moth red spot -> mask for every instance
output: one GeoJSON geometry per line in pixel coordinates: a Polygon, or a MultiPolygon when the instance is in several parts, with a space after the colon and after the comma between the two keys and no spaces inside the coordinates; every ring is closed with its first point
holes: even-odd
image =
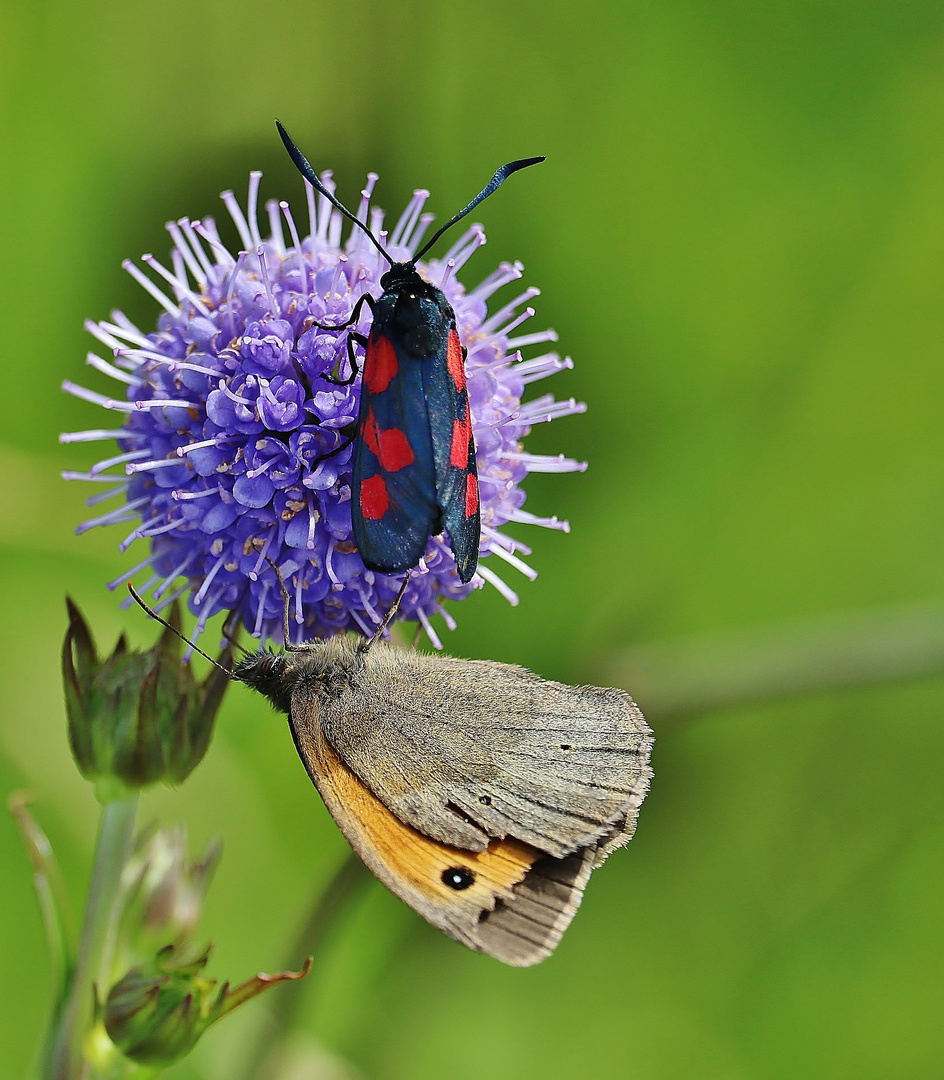
{"type": "Polygon", "coordinates": [[[466,386],[466,380],[461,345],[457,333],[454,329],[449,332],[447,348],[447,367],[457,390],[461,392],[466,386]]]}
{"type": "Polygon", "coordinates": [[[471,473],[467,475],[465,516],[469,518],[473,517],[478,510],[479,502],[477,475],[471,473]]]}
{"type": "Polygon", "coordinates": [[[458,419],[454,420],[452,440],[450,451],[450,462],[453,466],[464,469],[468,467],[469,454],[470,426],[468,410],[466,410],[466,417],[462,420],[458,419]]]}
{"type": "Polygon", "coordinates": [[[398,371],[398,364],[396,354],[390,340],[382,335],[370,340],[364,367],[364,385],[370,393],[381,393],[387,390],[390,383],[398,371]]]}
{"type": "Polygon", "coordinates": [[[388,472],[395,472],[412,464],[414,460],[414,454],[405,433],[398,428],[380,429],[372,409],[369,410],[361,431],[361,435],[368,448],[377,458],[382,469],[388,472]]]}
{"type": "Polygon", "coordinates": [[[408,440],[404,432],[396,428],[379,431],[379,451],[378,458],[383,469],[390,472],[395,472],[412,464],[414,460],[414,456],[408,440]]]}
{"type": "Polygon", "coordinates": [[[368,413],[360,432],[362,438],[369,449],[375,456],[379,457],[379,436],[380,430],[372,409],[368,409],[368,413]]]}
{"type": "Polygon", "coordinates": [[[386,485],[381,475],[375,475],[363,480],[360,487],[360,506],[362,514],[367,520],[380,520],[386,513],[390,504],[389,496],[386,485]]]}

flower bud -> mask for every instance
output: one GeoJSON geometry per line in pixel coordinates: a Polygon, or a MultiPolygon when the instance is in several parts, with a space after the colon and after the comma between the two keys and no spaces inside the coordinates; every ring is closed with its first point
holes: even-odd
{"type": "MultiPolygon", "coordinates": [[[[184,780],[201,760],[209,744],[216,714],[229,680],[225,671],[214,668],[202,683],[197,683],[189,664],[180,661],[180,639],[166,628],[153,648],[145,652],[129,651],[123,635],[109,658],[100,661],[87,624],[75,604],[67,598],[70,622],[63,646],[62,664],[70,743],[74,757],[83,776],[96,784],[97,793],[102,802],[125,796],[128,791],[162,781],[175,784],[184,780]]],[[[221,667],[229,668],[232,650],[227,646],[220,658],[221,667]]],[[[175,603],[171,613],[170,624],[180,627],[180,611],[175,603]]]]}
{"type": "Polygon", "coordinates": [[[199,921],[205,895],[221,853],[220,840],[211,841],[201,858],[192,861],[187,854],[187,831],[184,824],[165,829],[152,825],[143,830],[136,839],[135,848],[122,870],[122,888],[124,893],[122,937],[134,951],[133,960],[152,953],[157,946],[171,941],[179,944],[189,939],[199,921]]]}
{"type": "Polygon", "coordinates": [[[132,969],[110,991],[103,1012],[105,1030],[113,1043],[127,1057],[140,1064],[166,1068],[186,1055],[210,1025],[237,1007],[279,982],[303,978],[310,968],[310,958],[299,972],[284,972],[273,975],[260,974],[231,990],[226,982],[216,991],[217,982],[201,975],[208,961],[210,946],[196,959],[175,958],[175,946],[167,946],[148,964],[132,969]]]}

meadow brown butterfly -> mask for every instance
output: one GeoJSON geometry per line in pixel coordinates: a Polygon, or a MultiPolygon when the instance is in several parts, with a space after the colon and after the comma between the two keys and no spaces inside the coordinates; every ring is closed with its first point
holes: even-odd
{"type": "Polygon", "coordinates": [[[462,944],[515,966],[533,965],[551,954],[576,912],[591,871],[633,836],[639,808],[649,788],[652,733],[632,699],[621,690],[570,686],[543,679],[521,667],[397,649],[379,638],[396,605],[371,641],[339,637],[249,655],[236,664],[231,677],[262,693],[277,710],[287,713],[297,751],[337,825],[364,863],[391,891],[432,924],[462,944]]]}

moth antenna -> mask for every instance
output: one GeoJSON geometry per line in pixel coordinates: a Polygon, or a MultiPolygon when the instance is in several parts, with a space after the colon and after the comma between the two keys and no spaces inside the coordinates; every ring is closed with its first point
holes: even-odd
{"type": "MultiPolygon", "coordinates": [[[[326,187],[280,122],[276,120],[277,128],[284,145],[297,169],[309,183],[348,219],[365,233],[376,248],[391,266],[395,263],[364,222],[362,222],[343,205],[326,187]]],[[[519,163],[515,163],[520,167],[524,167],[519,163]]],[[[471,209],[471,205],[463,213],[471,209]]]]}
{"type": "Polygon", "coordinates": [[[363,647],[365,651],[371,647],[383,634],[390,623],[395,616],[398,610],[410,579],[410,571],[407,571],[398,593],[396,597],[383,620],[372,637],[363,647]]]}
{"type": "Polygon", "coordinates": [[[519,159],[508,163],[500,167],[494,174],[490,181],[468,205],[443,225],[412,259],[414,263],[422,258],[433,246],[444,233],[469,213],[480,203],[494,193],[509,176],[518,171],[546,160],[545,155],[523,159],[519,159]]]}
{"type": "Polygon", "coordinates": [[[225,668],[201,649],[174,626],[150,608],[136,591],[129,581],[128,586],[130,594],[137,603],[150,617],[169,629],[191,648],[228,676],[233,677],[232,670],[225,668]]]}
{"type": "Polygon", "coordinates": [[[284,647],[290,651],[293,647],[290,643],[290,614],[291,598],[286,586],[280,570],[273,560],[267,554],[265,558],[274,572],[279,585],[281,594],[283,601],[283,629],[284,647]]]}

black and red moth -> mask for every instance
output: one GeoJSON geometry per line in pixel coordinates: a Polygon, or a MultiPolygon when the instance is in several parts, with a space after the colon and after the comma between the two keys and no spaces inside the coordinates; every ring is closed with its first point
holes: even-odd
{"type": "Polygon", "coordinates": [[[372,233],[328,190],[278,121],[278,131],[296,167],[317,191],[366,234],[391,267],[379,280],[383,291],[379,300],[366,293],[357,300],[349,320],[336,326],[315,323],[322,329],[342,330],[356,324],[364,302],[372,309],[370,336],[348,334],[349,376],[340,382],[352,383],[358,371],[354,345],[365,347],[356,443],[353,455],[352,513],[353,533],[366,568],[385,573],[408,571],[418,565],[430,538],[446,530],[462,583],[469,582],[476,570],[480,540],[480,516],[477,471],[464,364],[465,354],[457,333],[455,313],[442,291],[421,277],[415,265],[447,231],[500,186],[514,172],[545,160],[543,156],[517,160],[498,168],[488,185],[463,209],[438,230],[428,243],[408,262],[395,262],[372,233]]]}

